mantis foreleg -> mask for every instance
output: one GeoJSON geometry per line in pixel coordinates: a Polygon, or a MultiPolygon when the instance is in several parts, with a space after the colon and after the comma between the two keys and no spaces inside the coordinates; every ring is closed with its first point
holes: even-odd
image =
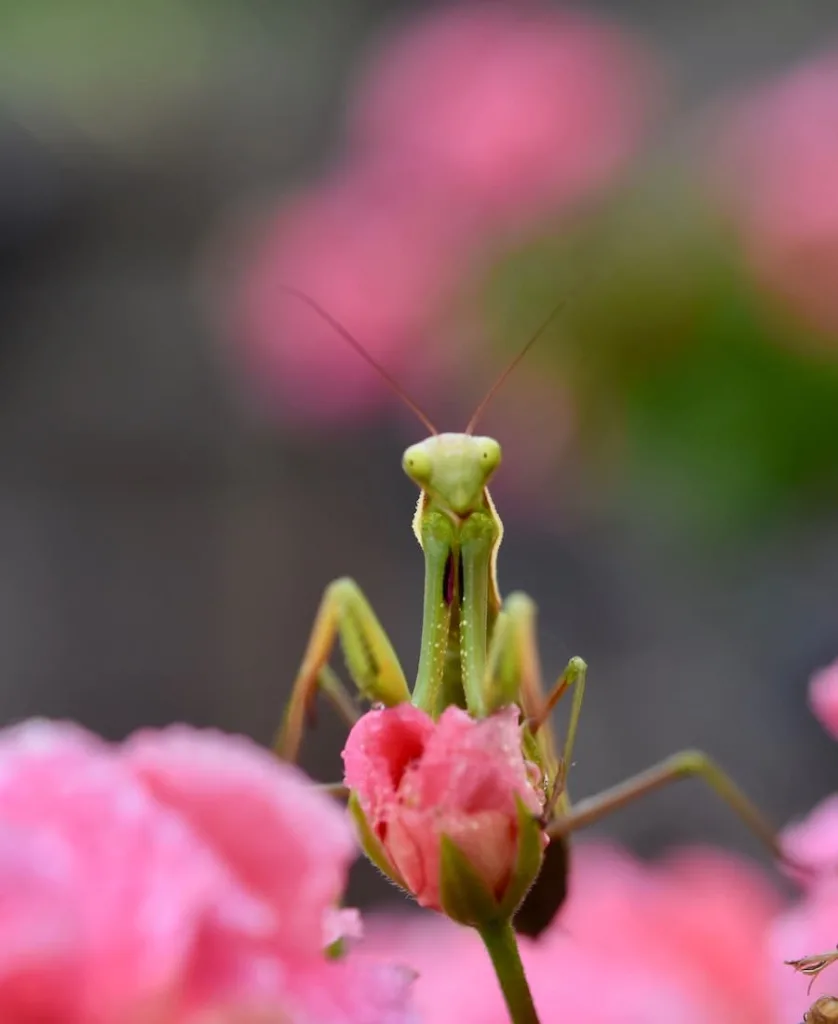
{"type": "Polygon", "coordinates": [[[523,593],[512,593],[505,601],[491,640],[487,662],[489,677],[488,691],[494,695],[494,707],[517,699],[531,732],[535,736],[544,769],[553,782],[546,809],[548,816],[558,799],[563,798],[564,809],[568,810],[565,783],[571,760],[585,690],[586,666],[580,657],[572,659],[548,695],[544,694],[535,629],[536,608],[532,600],[523,593]],[[556,755],[551,729],[542,728],[556,704],[571,686],[574,686],[573,703],[561,758],[556,755]]]}
{"type": "Polygon", "coordinates": [[[353,702],[328,665],[336,639],[340,640],[349,674],[362,696],[371,701],[392,705],[410,700],[410,694],[404,674],[391,643],[367,600],[356,583],[347,577],[330,583],[323,596],[275,745],[276,752],[285,759],[294,761],[297,757],[306,716],[311,707],[318,688],[322,688],[344,714],[354,716],[353,702]]]}

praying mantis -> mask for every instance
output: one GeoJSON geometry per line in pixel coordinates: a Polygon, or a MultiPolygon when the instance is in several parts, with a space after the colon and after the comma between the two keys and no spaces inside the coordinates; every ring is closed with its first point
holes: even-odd
{"type": "Polygon", "coordinates": [[[685,750],[593,796],[571,803],[567,784],[585,689],[587,668],[582,658],[573,658],[549,691],[543,685],[536,638],[536,604],[519,591],[502,599],[498,588],[497,560],[504,529],[487,487],[502,458],[498,441],[474,434],[480,416],[505,379],[551,324],[564,304],[553,310],[484,397],[463,433],[440,433],[401,387],[338,320],[307,294],[287,287],[285,291],[317,314],[376,371],[427,428],[429,436],[405,450],[402,467],[421,492],[412,525],[426,562],[419,666],[412,689],[387,634],[356,581],[346,578],[335,579],[325,590],[274,747],[285,760],[297,759],[306,718],[321,690],[351,727],[358,718],[357,704],[328,663],[338,640],[342,648],[348,673],[362,698],[388,707],[409,700],[436,717],[450,704],[457,704],[479,718],[514,702],[521,709],[523,747],[543,771],[547,786],[542,825],[549,839],[541,872],[517,912],[514,923],[518,932],[535,938],[548,927],[567,894],[569,834],[679,779],[699,777],[727,804],[777,859],[784,859],[773,828],[742,790],[709,756],[699,750],[685,750]],[[550,725],[550,714],[567,691],[573,691],[568,728],[559,752],[550,725]]]}

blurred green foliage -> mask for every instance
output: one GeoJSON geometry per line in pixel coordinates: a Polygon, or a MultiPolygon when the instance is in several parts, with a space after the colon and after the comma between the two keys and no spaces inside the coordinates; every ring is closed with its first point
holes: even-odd
{"type": "Polygon", "coordinates": [[[506,352],[514,350],[528,329],[565,294],[567,299],[558,324],[532,358],[571,383],[578,407],[578,442],[621,496],[662,526],[730,539],[801,511],[801,506],[838,497],[838,339],[816,338],[794,315],[757,288],[726,225],[685,175],[671,168],[654,172],[599,209],[562,224],[501,260],[490,276],[487,290],[490,319],[506,352]]]}
{"type": "Polygon", "coordinates": [[[303,6],[291,0],[237,0],[142,0],[37,0],[31,3],[0,0],[0,94],[4,104],[35,130],[73,127],[104,146],[144,145],[193,107],[212,120],[212,104],[277,68],[310,82],[327,75],[327,69],[317,65],[318,39],[347,32],[357,15],[352,5],[337,9],[331,0],[314,0],[303,6]],[[323,33],[319,25],[325,23],[331,31],[323,33]]]}
{"type": "MultiPolygon", "coordinates": [[[[198,84],[209,58],[215,20],[191,0],[144,0],[142,4],[91,0],[74,0],[64,4],[42,0],[31,4],[0,0],[0,83],[7,101],[16,97],[30,107],[39,103],[91,130],[116,131],[120,120],[130,127],[135,116],[198,84]]],[[[206,8],[218,7],[210,0],[206,8]]]]}

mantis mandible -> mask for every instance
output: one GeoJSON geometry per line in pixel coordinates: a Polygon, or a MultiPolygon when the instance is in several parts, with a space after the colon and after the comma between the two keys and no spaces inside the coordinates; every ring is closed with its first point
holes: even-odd
{"type": "Polygon", "coordinates": [[[540,875],[518,911],[514,922],[519,932],[537,937],[549,924],[567,894],[568,835],[676,780],[698,776],[737,814],[778,860],[783,858],[773,828],[728,775],[700,750],[684,750],[596,795],[572,804],[566,785],[585,690],[586,664],[574,657],[548,692],[543,686],[535,633],[536,608],[532,600],[520,591],[501,599],[497,581],[497,555],[504,532],[487,486],[502,458],[499,442],[473,433],[481,414],[504,380],[549,326],[565,303],[554,309],[491,388],[462,433],[441,433],[391,376],[336,319],[307,294],[287,287],[285,291],[307,305],[364,358],[425,425],[430,436],[405,450],[402,467],[420,490],[412,527],[426,559],[420,659],[414,685],[411,689],[391,642],[359,586],[350,578],[335,579],[325,590],[274,749],[286,760],[296,760],[306,718],[320,689],[351,726],[359,717],[355,701],[328,664],[337,639],[341,643],[349,675],[363,699],[388,706],[411,700],[435,717],[454,702],[480,718],[507,704],[517,703],[523,716],[522,740],[549,782],[543,824],[550,840],[540,875]],[[573,693],[568,729],[559,754],[549,722],[552,709],[570,689],[573,693]]]}

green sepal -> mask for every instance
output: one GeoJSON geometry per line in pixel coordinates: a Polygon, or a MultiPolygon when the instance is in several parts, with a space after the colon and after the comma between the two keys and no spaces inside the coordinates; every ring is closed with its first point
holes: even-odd
{"type": "Polygon", "coordinates": [[[401,876],[392,864],[384,848],[371,829],[355,793],[351,791],[347,806],[355,824],[359,841],[367,857],[384,875],[401,888],[409,892],[408,888],[401,876]]]}
{"type": "Polygon", "coordinates": [[[440,903],[445,914],[456,922],[477,928],[500,921],[499,905],[493,894],[475,870],[469,860],[450,837],[443,835],[440,840],[440,903]]]}
{"type": "Polygon", "coordinates": [[[344,938],[340,937],[324,948],[324,956],[330,960],[340,960],[346,953],[347,949],[347,945],[344,938]]]}
{"type": "Polygon", "coordinates": [[[500,904],[500,912],[503,919],[509,919],[514,915],[538,876],[543,862],[543,846],[541,840],[542,829],[540,824],[517,793],[515,797],[518,817],[518,840],[515,869],[507,886],[500,904]]]}

